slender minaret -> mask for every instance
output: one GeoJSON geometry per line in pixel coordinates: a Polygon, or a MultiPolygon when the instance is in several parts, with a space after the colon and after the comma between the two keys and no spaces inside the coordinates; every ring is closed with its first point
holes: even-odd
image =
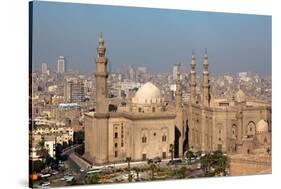
{"type": "Polygon", "coordinates": [[[178,148],[174,150],[178,152],[178,154],[175,153],[175,157],[182,157],[183,155],[183,145],[184,135],[183,114],[182,95],[182,88],[180,79],[180,75],[179,70],[177,74],[176,86],[176,90],[175,94],[176,98],[176,113],[175,126],[176,124],[175,133],[175,146],[173,147],[178,148]]]}
{"type": "Polygon", "coordinates": [[[207,117],[206,107],[209,107],[210,97],[210,87],[209,80],[208,63],[208,59],[207,50],[205,50],[203,66],[203,77],[201,85],[201,103],[200,101],[201,109],[201,149],[202,151],[206,151],[210,150],[211,143],[210,142],[210,137],[211,133],[209,131],[209,121],[207,117]]]}
{"type": "Polygon", "coordinates": [[[201,88],[201,106],[205,107],[209,107],[210,103],[210,89],[209,78],[208,65],[209,67],[208,59],[207,50],[205,50],[203,66],[204,70],[203,71],[203,78],[201,88]]]}
{"type": "Polygon", "coordinates": [[[107,89],[107,76],[108,78],[107,67],[108,59],[105,55],[106,49],[104,46],[104,40],[101,33],[101,35],[99,39],[99,45],[97,49],[96,66],[96,72],[95,76],[96,80],[96,113],[107,113],[108,111],[107,89]]]}
{"type": "Polygon", "coordinates": [[[88,128],[90,134],[88,134],[88,146],[87,144],[89,150],[87,150],[95,163],[100,164],[107,163],[109,160],[109,147],[108,145],[109,141],[108,124],[109,119],[107,93],[107,79],[108,75],[107,70],[107,64],[108,60],[105,54],[106,49],[104,46],[104,41],[101,34],[99,41],[99,45],[97,49],[96,66],[96,75],[95,73],[96,81],[96,111],[94,115],[93,123],[92,127],[88,128]]]}
{"type": "Polygon", "coordinates": [[[196,59],[193,51],[192,53],[191,69],[190,74],[191,78],[189,82],[190,92],[190,104],[195,104],[196,102],[196,59]]]}
{"type": "Polygon", "coordinates": [[[177,111],[182,111],[182,88],[180,78],[180,74],[178,71],[177,75],[176,86],[176,90],[175,94],[176,98],[176,111],[179,112],[177,111]]]}

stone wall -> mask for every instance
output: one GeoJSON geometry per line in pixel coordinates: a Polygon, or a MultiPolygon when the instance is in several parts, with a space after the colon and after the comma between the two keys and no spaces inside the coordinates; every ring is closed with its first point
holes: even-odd
{"type": "Polygon", "coordinates": [[[229,158],[229,162],[230,174],[232,176],[248,175],[261,174],[271,174],[272,170],[272,163],[271,156],[265,155],[260,156],[254,155],[244,155],[240,154],[238,155],[234,155],[229,158]]]}

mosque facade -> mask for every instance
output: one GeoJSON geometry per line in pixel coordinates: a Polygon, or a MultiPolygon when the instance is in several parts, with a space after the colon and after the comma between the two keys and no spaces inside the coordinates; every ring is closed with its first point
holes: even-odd
{"type": "Polygon", "coordinates": [[[168,108],[167,104],[160,91],[153,83],[148,82],[141,86],[133,96],[128,98],[128,102],[125,107],[119,109],[115,112],[108,112],[107,83],[107,79],[108,75],[107,68],[108,59],[105,54],[106,50],[104,43],[104,39],[100,38],[97,50],[96,65],[96,107],[95,112],[85,113],[85,158],[96,164],[102,164],[125,161],[129,156],[132,161],[151,159],[158,157],[165,159],[173,157],[176,158],[181,158],[187,150],[195,151],[209,152],[219,150],[229,154],[271,154],[271,106],[264,102],[256,101],[249,101],[247,97],[242,90],[238,90],[234,97],[230,99],[214,99],[211,94],[208,69],[209,65],[207,51],[204,55],[203,70],[202,80],[200,84],[200,94],[196,94],[196,88],[198,84],[196,81],[196,57],[192,55],[190,78],[188,85],[190,89],[190,97],[188,101],[183,101],[182,94],[182,86],[179,76],[176,82],[175,102],[174,108],[168,108]]]}

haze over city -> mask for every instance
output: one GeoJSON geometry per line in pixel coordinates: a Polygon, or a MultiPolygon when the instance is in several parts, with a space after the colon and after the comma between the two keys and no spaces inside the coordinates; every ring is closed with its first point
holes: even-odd
{"type": "Polygon", "coordinates": [[[101,31],[106,41],[107,53],[113,71],[124,68],[128,65],[136,66],[147,66],[150,72],[170,72],[174,63],[182,63],[182,68],[188,71],[193,49],[198,62],[198,71],[202,70],[203,55],[205,48],[207,48],[211,65],[210,70],[212,74],[227,73],[235,73],[243,71],[249,71],[264,75],[271,75],[271,16],[265,16],[201,12],[182,10],[172,10],[105,6],[97,5],[36,2],[33,6],[34,15],[33,26],[33,69],[40,70],[42,62],[47,63],[51,70],[56,70],[57,58],[62,55],[66,57],[68,68],[84,73],[91,73],[95,71],[94,59],[96,55],[96,46],[101,31]]]}

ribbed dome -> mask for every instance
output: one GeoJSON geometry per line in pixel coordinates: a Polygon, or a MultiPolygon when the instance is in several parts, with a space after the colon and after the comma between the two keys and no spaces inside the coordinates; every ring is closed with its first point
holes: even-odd
{"type": "Polygon", "coordinates": [[[240,89],[239,89],[237,93],[235,95],[235,101],[240,102],[245,102],[246,100],[246,96],[244,92],[240,89]]]}
{"type": "Polygon", "coordinates": [[[256,126],[256,131],[257,133],[264,132],[268,132],[268,123],[264,120],[263,119],[259,121],[256,126]]]}
{"type": "Polygon", "coordinates": [[[155,102],[153,101],[157,100],[161,98],[161,93],[159,89],[155,85],[150,82],[146,82],[141,88],[139,88],[135,95],[134,100],[135,98],[135,102],[142,103],[150,103],[151,101],[155,102]]]}

